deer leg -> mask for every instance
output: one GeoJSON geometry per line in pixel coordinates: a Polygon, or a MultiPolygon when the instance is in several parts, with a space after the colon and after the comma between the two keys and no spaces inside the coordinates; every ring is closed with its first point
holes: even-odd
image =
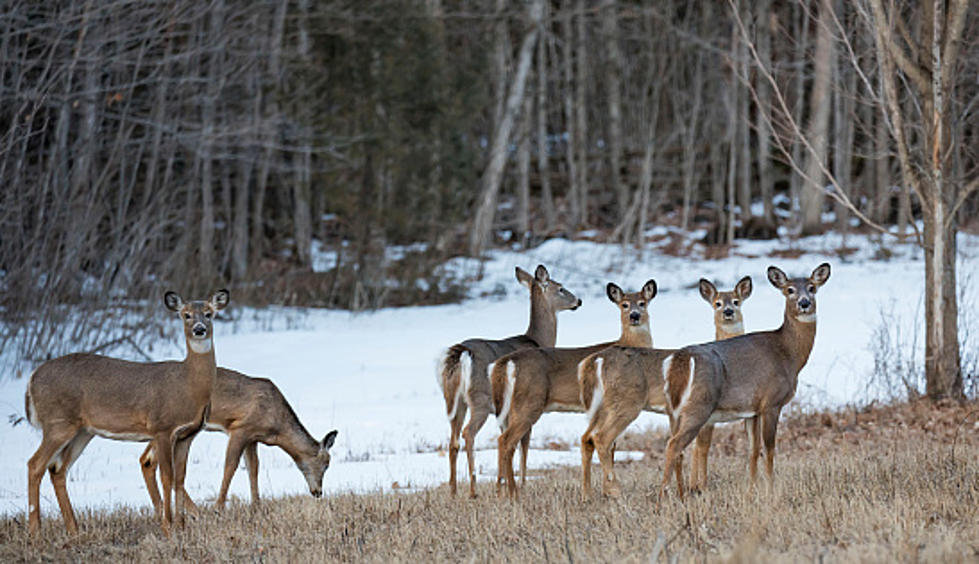
{"type": "Polygon", "coordinates": [[[232,478],[238,467],[243,451],[246,447],[247,441],[243,435],[235,434],[229,435],[229,441],[226,450],[223,479],[216,504],[219,509],[223,509],[225,505],[227,494],[232,478]]]}
{"type": "Polygon", "coordinates": [[[707,479],[707,463],[709,450],[711,445],[714,425],[704,425],[696,437],[695,450],[692,467],[690,487],[691,491],[698,491],[705,487],[707,479]]]}
{"type": "Polygon", "coordinates": [[[450,470],[449,483],[451,495],[455,496],[457,492],[457,481],[456,477],[457,465],[457,461],[459,450],[459,440],[465,418],[467,408],[465,402],[460,400],[457,407],[457,412],[454,418],[450,422],[450,427],[449,460],[450,470]]]}
{"type": "Polygon", "coordinates": [[[671,471],[676,473],[678,481],[678,490],[681,497],[683,493],[682,472],[682,452],[695,438],[710,415],[710,408],[695,409],[688,404],[687,409],[679,414],[674,414],[675,423],[671,420],[672,435],[667,444],[665,459],[664,475],[659,494],[661,500],[671,479],[671,471]]]}
{"type": "Polygon", "coordinates": [[[157,462],[153,448],[153,444],[149,443],[139,459],[141,470],[145,484],[153,505],[155,513],[159,519],[162,509],[162,503],[156,480],[157,462]]]}
{"type": "Polygon", "coordinates": [[[193,439],[196,433],[189,436],[177,440],[174,444],[174,495],[176,507],[176,514],[180,525],[183,526],[184,522],[185,513],[187,509],[187,502],[190,498],[185,489],[185,484],[186,470],[189,454],[189,450],[193,439]]]}
{"type": "Polygon", "coordinates": [[[257,452],[257,442],[250,442],[245,448],[244,452],[246,467],[248,472],[251,492],[252,502],[253,505],[258,503],[260,499],[258,485],[258,480],[259,462],[257,452]]]}
{"type": "Polygon", "coordinates": [[[480,404],[472,404],[472,409],[469,422],[463,430],[463,437],[467,456],[471,498],[476,498],[476,467],[474,457],[474,444],[475,436],[484,424],[490,412],[484,407],[476,407],[480,404]]]}
{"type": "Polygon", "coordinates": [[[68,531],[72,534],[76,534],[78,529],[74,512],[69,499],[66,487],[66,477],[68,470],[90,441],[93,436],[85,431],[80,431],[75,436],[62,450],[58,461],[49,467],[49,475],[55,491],[56,497],[68,531]]]}
{"type": "Polygon", "coordinates": [[[761,433],[765,448],[766,461],[766,471],[769,481],[769,489],[773,486],[774,459],[775,449],[775,442],[780,410],[769,410],[762,415],[761,420],[761,433]]]}
{"type": "Polygon", "coordinates": [[[511,413],[510,424],[501,434],[498,439],[498,467],[497,490],[498,494],[503,492],[501,490],[501,485],[506,484],[507,492],[511,498],[516,495],[516,488],[513,469],[513,455],[522,436],[521,430],[515,424],[514,418],[511,413]]]}
{"type": "Polygon", "coordinates": [[[526,482],[527,464],[527,460],[529,449],[531,435],[531,431],[529,429],[526,434],[522,437],[520,442],[521,454],[520,468],[521,480],[521,487],[525,486],[526,482]]]}
{"type": "Polygon", "coordinates": [[[592,459],[595,448],[593,439],[592,424],[588,428],[581,438],[582,481],[582,501],[586,500],[590,497],[591,489],[591,467],[592,459]]]}
{"type": "Polygon", "coordinates": [[[760,419],[757,415],[745,420],[745,427],[748,435],[750,451],[749,454],[749,471],[752,484],[756,483],[757,475],[757,466],[761,448],[760,435],[760,419]]]}
{"type": "Polygon", "coordinates": [[[165,534],[169,537],[172,522],[171,491],[172,493],[174,475],[173,454],[173,446],[171,442],[169,433],[161,433],[153,440],[153,448],[158,460],[162,493],[163,509],[161,522],[161,526],[165,534]]]}
{"type": "MultiPolygon", "coordinates": [[[[47,468],[52,464],[73,437],[75,433],[70,429],[57,430],[53,429],[46,429],[41,443],[27,463],[28,471],[29,535],[36,535],[40,529],[39,491],[41,481],[47,468]]],[[[66,518],[66,528],[68,523],[66,518]]]]}

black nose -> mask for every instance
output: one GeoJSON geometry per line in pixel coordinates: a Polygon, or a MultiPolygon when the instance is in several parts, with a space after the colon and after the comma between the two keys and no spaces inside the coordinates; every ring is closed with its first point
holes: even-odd
{"type": "Polygon", "coordinates": [[[320,490],[315,490],[310,493],[316,498],[320,498],[322,495],[322,491],[320,490]]]}
{"type": "Polygon", "coordinates": [[[570,309],[573,311],[579,308],[582,304],[582,303],[581,299],[578,299],[576,305],[570,309]]]}
{"type": "Polygon", "coordinates": [[[726,308],[723,312],[724,316],[727,317],[732,317],[734,313],[734,310],[730,308],[726,308]]]}
{"type": "Polygon", "coordinates": [[[636,311],[632,311],[630,314],[630,320],[634,321],[638,321],[641,317],[640,313],[636,311]]]}
{"type": "Polygon", "coordinates": [[[200,337],[206,335],[207,331],[205,327],[200,325],[194,327],[192,331],[195,336],[200,337]]]}
{"type": "Polygon", "coordinates": [[[807,298],[803,298],[799,300],[799,306],[805,309],[809,308],[812,302],[807,298]]]}

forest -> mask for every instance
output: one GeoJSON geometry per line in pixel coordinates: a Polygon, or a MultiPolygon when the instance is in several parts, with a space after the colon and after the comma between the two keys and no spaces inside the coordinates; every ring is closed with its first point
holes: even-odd
{"type": "Polygon", "coordinates": [[[356,310],[458,301],[471,281],[440,269],[447,259],[503,247],[532,247],[551,237],[591,238],[642,250],[649,228],[663,224],[699,234],[718,257],[737,239],[800,236],[827,231],[875,233],[885,257],[890,242],[912,238],[926,250],[928,340],[930,372],[948,375],[928,393],[955,396],[957,363],[955,233],[978,228],[979,18],[966,1],[832,0],[686,1],[554,0],[454,2],[443,0],[133,2],[129,0],[72,2],[10,0],[0,15],[0,342],[37,361],[77,349],[99,350],[160,335],[155,313],[164,286],[195,294],[228,285],[239,304],[320,306],[356,310]]]}

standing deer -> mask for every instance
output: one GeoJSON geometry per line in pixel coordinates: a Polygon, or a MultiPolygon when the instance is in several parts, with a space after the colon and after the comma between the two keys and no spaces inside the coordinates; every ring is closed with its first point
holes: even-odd
{"type": "MultiPolygon", "coordinates": [[[[665,384],[664,389],[671,418],[671,436],[666,447],[664,476],[660,490],[661,499],[669,483],[671,467],[677,472],[679,494],[684,494],[678,463],[682,464],[682,452],[705,424],[743,419],[754,420],[748,427],[750,436],[760,434],[766,450],[766,472],[772,485],[775,441],[780,411],[793,397],[797,387],[799,373],[808,360],[816,334],[816,291],[830,278],[830,265],[824,262],[807,277],[789,279],[783,271],[773,266],[768,267],[767,275],[771,284],[781,291],[786,301],[782,326],[773,331],[755,332],[725,340],[686,347],[678,351],[664,361],[665,384]]],[[[760,450],[759,442],[753,438],[750,459],[750,474],[754,482],[760,450]]]]}
{"type": "Polygon", "coordinates": [[[34,535],[40,530],[39,488],[44,472],[48,470],[68,533],[77,533],[77,524],[66,489],[66,473],[94,436],[130,441],[150,441],[159,456],[164,497],[161,525],[167,535],[173,520],[171,509],[171,489],[175,490],[176,512],[179,520],[183,517],[184,482],[188,452],[192,439],[203,426],[208,414],[216,370],[211,319],[230,302],[228,290],[220,290],[207,301],[184,302],[176,293],[169,291],[164,295],[164,306],[182,317],[188,356],[182,361],[138,363],[91,354],[71,354],[43,363],[31,376],[25,396],[26,415],[29,422],[43,432],[42,442],[28,463],[29,532],[34,535]]]}
{"type": "MultiPolygon", "coordinates": [[[[700,295],[710,304],[714,311],[715,340],[718,341],[744,334],[744,324],[741,309],[742,304],[751,294],[753,287],[750,276],[744,276],[735,286],[733,291],[719,292],[712,282],[702,278],[699,283],[700,295]]],[[[714,424],[706,424],[697,436],[691,471],[691,489],[696,490],[702,489],[707,483],[707,461],[714,428],[714,424]]],[[[749,431],[749,437],[754,439],[755,435],[749,431]]],[[[745,425],[751,425],[750,421],[745,425]]]]}
{"type": "MultiPolygon", "coordinates": [[[[578,373],[582,405],[587,405],[589,424],[581,439],[582,457],[582,499],[590,496],[592,455],[597,451],[603,474],[603,494],[614,496],[621,492],[614,471],[614,443],[643,410],[667,414],[666,398],[663,389],[663,361],[677,351],[668,349],[644,349],[620,346],[614,346],[587,357],[579,364],[578,373]]],[[[700,280],[700,293],[714,308],[715,335],[717,339],[727,338],[738,332],[744,332],[741,306],[752,290],[751,278],[743,277],[731,292],[718,292],[713,284],[705,279],[700,280]]],[[[706,461],[712,435],[712,427],[706,428],[698,437],[698,456],[702,480],[706,481],[706,461]]]]}
{"type": "Polygon", "coordinates": [[[515,272],[517,280],[530,290],[530,321],[526,333],[501,340],[470,339],[452,346],[440,358],[437,374],[438,382],[443,394],[451,430],[449,454],[450,474],[450,490],[453,496],[456,492],[456,464],[459,448],[460,431],[465,441],[470,483],[470,497],[476,497],[475,482],[474,440],[489,414],[494,411],[487,369],[489,364],[507,353],[526,348],[553,347],[556,341],[557,311],[577,309],[583,302],[551,277],[544,265],[538,265],[533,276],[518,267],[515,272]],[[463,430],[467,408],[471,411],[468,423],[463,430]]]}
{"type": "Polygon", "coordinates": [[[630,347],[653,347],[649,324],[648,305],[657,292],[655,280],[648,280],[639,292],[626,293],[612,282],[606,287],[608,299],[616,304],[620,310],[621,333],[617,341],[576,348],[542,348],[521,350],[499,358],[490,368],[495,409],[502,432],[498,440],[498,467],[497,494],[501,493],[501,484],[506,481],[509,495],[514,496],[517,491],[513,473],[513,456],[519,441],[521,448],[521,482],[526,480],[526,461],[532,427],[545,411],[586,411],[581,402],[577,374],[578,365],[583,358],[614,345],[630,347]]]}
{"type": "MultiPolygon", "coordinates": [[[[257,444],[261,443],[281,448],[290,455],[305,478],[311,495],[318,498],[322,495],[322,479],[331,462],[330,450],[339,431],[333,429],[321,440],[314,439],[299,420],[292,408],[276,385],[268,379],[250,377],[230,369],[218,367],[215,384],[211,397],[211,408],[205,427],[207,431],[220,431],[229,435],[225,459],[224,474],[216,505],[220,508],[224,507],[231,480],[237,469],[243,452],[249,477],[252,504],[259,502],[257,444]]],[[[157,487],[155,475],[158,463],[153,443],[150,443],[140,458],[141,471],[156,512],[161,511],[161,500],[157,487]]],[[[188,496],[184,502],[196,512],[196,506],[188,496]]]]}

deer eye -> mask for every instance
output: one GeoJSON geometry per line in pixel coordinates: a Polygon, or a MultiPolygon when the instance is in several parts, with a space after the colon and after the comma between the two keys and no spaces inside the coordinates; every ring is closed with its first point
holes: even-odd
{"type": "Polygon", "coordinates": [[[622,309],[627,309],[629,308],[629,304],[627,303],[622,303],[621,305],[622,309]]]}
{"type": "Polygon", "coordinates": [[[205,314],[205,318],[210,319],[212,318],[213,314],[212,312],[208,312],[206,313],[205,314]]]}
{"type": "Polygon", "coordinates": [[[739,304],[739,300],[736,299],[732,301],[732,303],[734,306],[738,306],[739,304]]]}
{"type": "Polygon", "coordinates": [[[188,313],[184,313],[184,319],[189,321],[191,319],[191,315],[188,313]]]}
{"type": "Polygon", "coordinates": [[[720,308],[723,305],[721,301],[718,301],[714,304],[716,308],[720,308]]]}
{"type": "Polygon", "coordinates": [[[788,288],[787,289],[787,294],[791,295],[795,294],[795,289],[794,287],[790,287],[788,288]]]}
{"type": "Polygon", "coordinates": [[[642,301],[641,301],[636,304],[640,307],[644,307],[646,306],[646,302],[642,301]]]}
{"type": "Polygon", "coordinates": [[[809,293],[815,293],[816,289],[814,285],[810,284],[807,289],[809,293]]]}

